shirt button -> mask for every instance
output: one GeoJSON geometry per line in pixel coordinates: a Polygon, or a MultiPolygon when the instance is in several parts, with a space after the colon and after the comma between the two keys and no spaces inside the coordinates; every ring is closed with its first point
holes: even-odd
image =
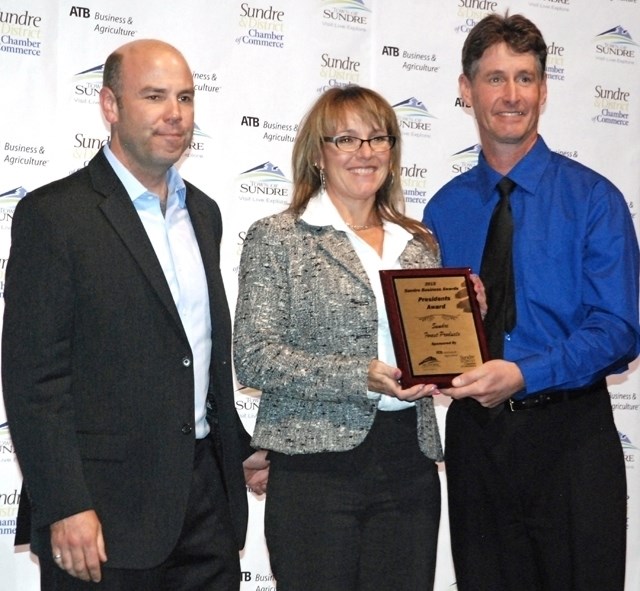
{"type": "Polygon", "coordinates": [[[189,423],[185,423],[182,427],[181,430],[183,434],[187,435],[191,433],[192,433],[193,429],[191,425],[189,423]]]}
{"type": "Polygon", "coordinates": [[[190,358],[186,357],[185,356],[182,360],[182,363],[184,367],[189,367],[191,366],[191,362],[190,358]]]}

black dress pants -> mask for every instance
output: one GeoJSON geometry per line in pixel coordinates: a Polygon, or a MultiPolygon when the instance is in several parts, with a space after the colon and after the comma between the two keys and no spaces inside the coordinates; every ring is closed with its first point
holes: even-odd
{"type": "MultiPolygon", "coordinates": [[[[162,564],[150,569],[119,569],[102,566],[102,581],[98,583],[85,582],[71,576],[56,566],[49,554],[40,557],[41,580],[41,591],[238,591],[240,584],[240,568],[239,553],[219,469],[214,454],[212,441],[210,437],[196,442],[193,476],[185,521],[176,546],[170,555],[162,564]]],[[[105,540],[107,555],[109,540],[105,540]]]]}
{"type": "Polygon", "coordinates": [[[437,539],[440,514],[440,483],[436,464],[421,453],[418,447],[415,408],[394,412],[378,412],[373,427],[362,445],[352,451],[291,456],[270,452],[270,478],[265,510],[265,531],[272,568],[279,591],[428,591],[433,588],[437,539]]]}
{"type": "Polygon", "coordinates": [[[453,557],[459,591],[622,591],[624,586],[626,530],[626,483],[623,453],[613,418],[609,396],[604,385],[600,391],[540,408],[512,412],[505,407],[497,415],[470,399],[452,402],[447,415],[445,454],[453,557]]]}

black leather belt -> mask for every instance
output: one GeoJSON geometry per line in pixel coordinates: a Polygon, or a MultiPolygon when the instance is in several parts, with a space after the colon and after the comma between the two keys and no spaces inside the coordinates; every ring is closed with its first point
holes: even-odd
{"type": "Polygon", "coordinates": [[[555,390],[532,395],[526,397],[520,400],[508,399],[505,404],[509,410],[513,411],[528,410],[542,408],[550,404],[554,404],[571,400],[600,391],[606,391],[606,382],[602,380],[589,386],[581,388],[565,390],[555,390]]]}

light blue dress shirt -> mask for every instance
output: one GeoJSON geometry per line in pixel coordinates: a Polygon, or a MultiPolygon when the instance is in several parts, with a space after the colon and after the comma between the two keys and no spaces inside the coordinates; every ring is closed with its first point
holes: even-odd
{"type": "MultiPolygon", "coordinates": [[[[513,398],[520,398],[542,390],[575,388],[588,385],[612,373],[622,371],[640,352],[640,329],[638,325],[639,275],[638,243],[627,204],[619,190],[604,177],[581,164],[549,150],[541,137],[533,148],[507,175],[517,184],[511,196],[514,225],[514,267],[516,290],[517,323],[515,329],[505,336],[504,358],[517,363],[524,377],[525,389],[513,398]]],[[[447,183],[427,204],[423,221],[435,234],[441,245],[443,267],[470,267],[475,273],[479,271],[489,221],[498,197],[496,185],[502,176],[489,166],[481,152],[477,166],[447,183]]]]}
{"type": "Polygon", "coordinates": [[[103,152],[128,193],[144,227],[165,275],[190,345],[193,357],[195,418],[195,438],[204,438],[210,430],[206,417],[206,406],[212,345],[211,336],[211,323],[207,281],[199,248],[186,205],[186,186],[174,166],[167,171],[168,196],[165,216],[161,210],[159,196],[149,192],[122,164],[106,145],[103,152]]]}

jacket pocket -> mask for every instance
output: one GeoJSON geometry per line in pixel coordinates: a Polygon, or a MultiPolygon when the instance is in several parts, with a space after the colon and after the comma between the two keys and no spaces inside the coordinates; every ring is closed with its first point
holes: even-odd
{"type": "Polygon", "coordinates": [[[121,462],[125,460],[127,453],[129,438],[126,434],[108,433],[92,433],[78,432],[77,437],[80,454],[83,459],[110,461],[117,461],[121,462]]]}

